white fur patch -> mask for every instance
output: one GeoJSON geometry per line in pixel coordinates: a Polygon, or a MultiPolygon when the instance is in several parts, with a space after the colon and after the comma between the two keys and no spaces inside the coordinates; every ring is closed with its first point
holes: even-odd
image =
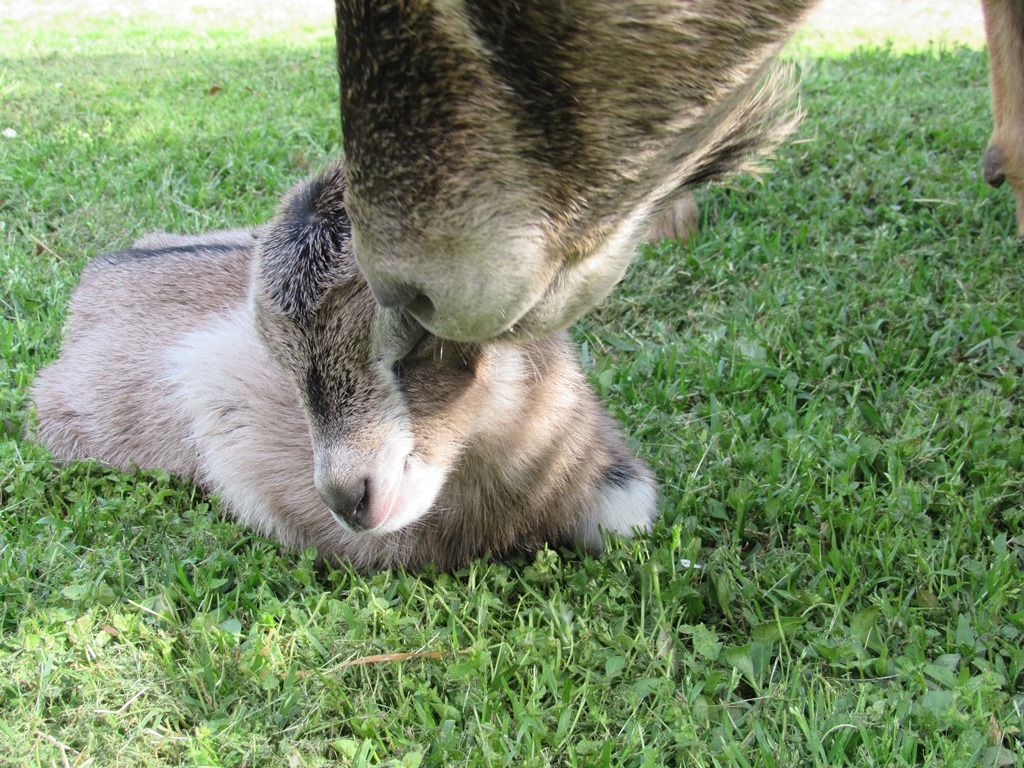
{"type": "Polygon", "coordinates": [[[411,457],[402,480],[395,508],[391,513],[378,527],[371,529],[368,533],[386,533],[399,530],[424,516],[432,507],[446,480],[447,472],[445,468],[427,463],[411,457]]]}
{"type": "Polygon", "coordinates": [[[642,479],[634,479],[623,486],[607,485],[594,509],[581,520],[576,529],[576,539],[590,551],[599,552],[604,550],[604,543],[601,534],[602,530],[631,538],[636,532],[650,532],[657,517],[657,495],[654,485],[642,479]]]}
{"type": "Polygon", "coordinates": [[[481,419],[478,423],[479,434],[486,436],[496,436],[506,432],[510,423],[518,419],[523,407],[524,378],[533,374],[524,368],[528,363],[519,349],[496,344],[489,352],[489,357],[486,373],[488,389],[488,406],[481,410],[481,419]]]}
{"type": "Polygon", "coordinates": [[[164,379],[174,389],[180,410],[190,423],[190,439],[199,457],[202,479],[214,490],[242,522],[273,535],[287,545],[302,544],[302,533],[292,526],[290,510],[318,509],[319,501],[312,484],[312,449],[308,428],[299,403],[284,374],[274,365],[256,334],[248,307],[213,317],[209,324],[182,337],[164,356],[164,379]]]}

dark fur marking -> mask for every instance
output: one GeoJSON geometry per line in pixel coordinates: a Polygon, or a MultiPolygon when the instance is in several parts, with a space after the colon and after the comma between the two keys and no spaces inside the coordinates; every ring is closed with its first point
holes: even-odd
{"type": "Polygon", "coordinates": [[[232,244],[204,244],[194,246],[173,246],[149,249],[150,248],[131,248],[120,251],[103,253],[93,258],[93,262],[115,266],[133,263],[139,261],[163,257],[178,257],[209,252],[221,254],[237,251],[239,246],[232,244]]]}
{"type": "Polygon", "coordinates": [[[325,412],[327,408],[323,383],[321,373],[319,369],[316,365],[310,365],[306,373],[304,392],[306,397],[311,414],[317,415],[325,412]]]}
{"type": "Polygon", "coordinates": [[[637,479],[637,475],[633,469],[625,464],[617,463],[606,468],[604,474],[609,484],[618,488],[625,488],[637,479]]]}
{"type": "MultiPolygon", "coordinates": [[[[578,105],[573,86],[561,72],[565,67],[567,47],[578,34],[574,18],[561,3],[512,4],[504,0],[471,0],[465,4],[474,31],[489,49],[492,70],[515,96],[511,104],[516,111],[517,135],[531,138],[530,146],[525,149],[525,155],[563,174],[585,163],[589,145],[578,123],[578,105]]],[[[548,192],[556,205],[566,205],[564,185],[549,184],[548,192]]]]}
{"type": "Polygon", "coordinates": [[[333,364],[328,360],[314,355],[306,368],[305,379],[301,384],[311,420],[322,429],[337,426],[346,409],[365,401],[367,397],[366,393],[358,390],[356,381],[349,370],[342,365],[333,364]]]}

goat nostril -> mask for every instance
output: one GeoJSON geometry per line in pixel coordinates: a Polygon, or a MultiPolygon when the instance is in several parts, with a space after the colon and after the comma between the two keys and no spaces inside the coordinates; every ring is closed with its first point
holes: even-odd
{"type": "Polygon", "coordinates": [[[398,309],[403,308],[417,299],[421,295],[417,287],[402,283],[382,283],[368,279],[371,290],[375,300],[380,307],[398,309]]]}
{"type": "Polygon", "coordinates": [[[405,310],[414,316],[421,324],[429,321],[434,313],[434,304],[430,298],[423,293],[417,293],[414,297],[405,304],[405,310]]]}
{"type": "Polygon", "coordinates": [[[430,320],[435,312],[435,306],[433,300],[416,286],[404,283],[382,283],[368,279],[372,293],[377,304],[386,309],[404,309],[422,323],[430,320]]]}
{"type": "Polygon", "coordinates": [[[364,530],[368,527],[367,520],[369,505],[368,483],[365,479],[346,487],[342,486],[329,486],[318,489],[321,499],[331,512],[339,523],[356,531],[364,530]]]}

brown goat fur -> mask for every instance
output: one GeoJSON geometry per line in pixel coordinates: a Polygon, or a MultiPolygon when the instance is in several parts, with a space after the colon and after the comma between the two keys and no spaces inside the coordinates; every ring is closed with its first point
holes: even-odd
{"type": "Polygon", "coordinates": [[[773,70],[771,61],[814,0],[652,0],[569,0],[547,3],[512,3],[505,0],[336,0],[341,106],[350,176],[349,205],[357,259],[381,304],[406,307],[423,326],[448,339],[469,340],[540,335],[564,327],[604,297],[619,280],[653,221],[695,186],[743,167],[752,157],[775,146],[794,124],[787,76],[773,70]]]}

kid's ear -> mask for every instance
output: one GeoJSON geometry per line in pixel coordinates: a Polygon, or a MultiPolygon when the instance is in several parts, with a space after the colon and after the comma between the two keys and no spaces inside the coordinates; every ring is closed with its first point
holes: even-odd
{"type": "Polygon", "coordinates": [[[372,357],[389,363],[403,358],[426,332],[414,319],[402,310],[376,306],[371,335],[372,357]]]}

